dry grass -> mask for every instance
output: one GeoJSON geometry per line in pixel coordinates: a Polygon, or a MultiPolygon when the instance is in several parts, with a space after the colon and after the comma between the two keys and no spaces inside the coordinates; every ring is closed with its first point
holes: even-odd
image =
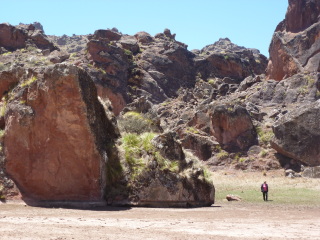
{"type": "Polygon", "coordinates": [[[266,172],[266,176],[261,172],[253,172],[229,171],[214,172],[212,175],[212,179],[216,189],[216,202],[218,203],[225,200],[226,194],[232,194],[240,196],[245,202],[249,202],[256,203],[263,202],[260,187],[263,181],[267,181],[269,188],[269,196],[270,204],[284,204],[297,205],[316,206],[320,206],[320,179],[297,178],[291,179],[284,176],[283,170],[279,170],[275,171],[266,172]]]}

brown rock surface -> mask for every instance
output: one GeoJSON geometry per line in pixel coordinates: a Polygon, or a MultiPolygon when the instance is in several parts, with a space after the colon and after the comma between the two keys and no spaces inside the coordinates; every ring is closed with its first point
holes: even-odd
{"type": "Polygon", "coordinates": [[[222,38],[213,44],[207,46],[202,49],[195,59],[195,65],[202,78],[205,79],[212,77],[217,77],[221,78],[228,77],[236,80],[239,82],[249,76],[256,74],[258,75],[264,73],[267,63],[266,57],[261,54],[257,49],[248,49],[237,45],[233,43],[227,38],[222,38]]]}
{"type": "Polygon", "coordinates": [[[4,143],[6,159],[6,171],[15,182],[21,191],[25,199],[40,200],[58,200],[97,201],[102,198],[105,190],[105,163],[108,159],[106,151],[106,145],[114,135],[114,131],[106,118],[103,108],[97,99],[96,90],[90,77],[83,71],[74,66],[59,64],[45,70],[43,78],[40,74],[33,82],[21,84],[19,88],[13,89],[14,97],[8,101],[8,109],[5,117],[6,123],[4,143]]]}
{"type": "Polygon", "coordinates": [[[287,31],[290,32],[296,33],[301,31],[307,28],[318,21],[320,19],[318,19],[320,11],[320,2],[316,0],[289,0],[289,6],[287,10],[285,21],[287,31]]]}
{"type": "Polygon", "coordinates": [[[236,105],[226,105],[220,104],[212,107],[210,115],[211,127],[211,132],[212,134],[224,149],[231,150],[244,150],[257,143],[257,135],[251,119],[249,114],[246,109],[240,106],[236,105]]]}
{"type": "Polygon", "coordinates": [[[37,48],[44,49],[49,49],[51,52],[57,48],[53,44],[42,31],[35,28],[32,24],[28,25],[24,25],[14,26],[3,22],[0,26],[0,47],[3,47],[10,51],[15,51],[13,50],[24,48],[33,43],[37,48]]]}
{"type": "Polygon", "coordinates": [[[18,29],[11,25],[9,24],[4,23],[0,24],[0,46],[5,48],[9,50],[13,50],[21,48],[24,48],[26,45],[26,41],[28,38],[27,33],[23,31],[18,29]]]}
{"type": "Polygon", "coordinates": [[[291,76],[299,72],[310,72],[319,71],[320,55],[320,41],[319,34],[320,24],[319,20],[320,8],[320,2],[312,0],[289,0],[289,5],[285,20],[278,25],[274,34],[269,48],[270,58],[267,69],[267,78],[270,79],[281,80],[291,76]]]}

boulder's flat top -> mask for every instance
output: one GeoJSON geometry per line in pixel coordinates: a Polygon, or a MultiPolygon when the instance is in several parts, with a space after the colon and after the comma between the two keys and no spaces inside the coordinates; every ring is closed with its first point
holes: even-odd
{"type": "Polygon", "coordinates": [[[18,239],[32,239],[37,240],[41,239],[68,240],[75,239],[79,240],[114,239],[214,239],[319,239],[320,224],[319,219],[319,208],[315,207],[291,206],[279,205],[266,202],[256,204],[241,202],[223,202],[212,207],[200,208],[178,209],[144,208],[101,208],[86,210],[51,208],[37,208],[14,204],[0,204],[0,238],[9,240],[18,239]]]}

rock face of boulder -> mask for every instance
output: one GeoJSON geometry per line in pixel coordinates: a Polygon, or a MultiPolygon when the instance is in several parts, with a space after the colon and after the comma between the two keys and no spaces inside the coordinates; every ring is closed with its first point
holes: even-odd
{"type": "Polygon", "coordinates": [[[62,64],[58,64],[44,70],[44,75],[36,75],[19,84],[12,92],[8,101],[5,118],[6,122],[4,144],[6,159],[5,163],[6,171],[18,186],[24,198],[39,201],[100,201],[104,194],[106,184],[105,165],[108,160],[108,156],[106,147],[116,135],[114,130],[97,98],[96,88],[86,72],[74,66],[62,64]]]}
{"type": "Polygon", "coordinates": [[[318,101],[308,105],[304,105],[299,108],[292,111],[288,113],[281,118],[274,124],[273,129],[275,136],[271,142],[271,146],[280,153],[291,158],[298,160],[310,166],[320,166],[320,126],[319,122],[320,116],[320,102],[318,101]]]}
{"type": "Polygon", "coordinates": [[[271,80],[264,81],[256,85],[256,90],[246,99],[250,102],[260,105],[266,105],[288,104],[305,103],[310,102],[310,103],[314,102],[319,98],[316,85],[317,80],[317,76],[315,73],[309,74],[304,74],[300,73],[288,78],[281,81],[271,80]]]}
{"type": "Polygon", "coordinates": [[[53,44],[41,30],[36,29],[34,24],[26,25],[13,26],[9,24],[3,23],[0,26],[0,47],[3,47],[10,51],[27,47],[29,45],[34,45],[38,48],[43,49],[49,49],[51,52],[57,48],[53,44]]]}
{"type": "Polygon", "coordinates": [[[299,72],[308,72],[319,71],[320,55],[320,40],[319,36],[320,26],[319,16],[320,12],[320,2],[313,0],[289,0],[289,5],[285,19],[278,26],[274,34],[269,48],[270,58],[267,69],[267,78],[270,79],[281,80],[289,77],[299,72]]]}
{"type": "Polygon", "coordinates": [[[211,132],[212,134],[223,148],[232,151],[243,150],[247,149],[253,145],[257,144],[257,135],[251,119],[249,114],[246,109],[240,106],[236,105],[225,105],[221,104],[212,107],[210,115],[211,127],[211,132]]]}
{"type": "Polygon", "coordinates": [[[152,143],[161,156],[159,159],[154,159],[148,163],[148,168],[141,172],[136,181],[130,184],[131,188],[131,194],[130,198],[134,205],[143,206],[170,207],[210,206],[214,203],[215,191],[214,187],[208,178],[207,180],[203,169],[196,166],[192,159],[184,154],[182,147],[175,139],[173,132],[169,132],[156,136],[152,141],[152,143]],[[161,157],[167,161],[167,165],[172,167],[173,162],[178,163],[174,170],[163,166],[161,162],[161,157]]]}

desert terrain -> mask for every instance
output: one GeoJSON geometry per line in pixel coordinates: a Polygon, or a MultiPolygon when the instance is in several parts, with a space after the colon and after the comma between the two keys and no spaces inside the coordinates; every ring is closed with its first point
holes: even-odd
{"type": "Polygon", "coordinates": [[[212,174],[216,189],[216,202],[211,207],[195,208],[138,208],[110,207],[86,209],[42,208],[28,206],[20,202],[10,202],[0,204],[0,239],[12,240],[13,239],[31,240],[46,239],[54,240],[115,239],[260,239],[320,239],[320,200],[319,179],[309,179],[301,178],[291,179],[281,176],[281,171],[270,172],[265,177],[261,173],[229,172],[225,171],[212,174]],[[259,181],[265,179],[270,184],[269,202],[263,202],[259,187],[259,181]],[[243,198],[241,202],[229,202],[224,199],[226,193],[236,193],[243,198]],[[304,191],[307,186],[310,192],[304,191]]]}

